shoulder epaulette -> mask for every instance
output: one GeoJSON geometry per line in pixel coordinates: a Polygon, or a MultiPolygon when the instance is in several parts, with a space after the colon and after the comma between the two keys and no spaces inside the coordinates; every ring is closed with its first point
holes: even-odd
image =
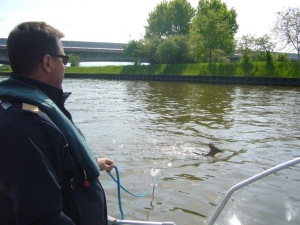
{"type": "Polygon", "coordinates": [[[39,111],[39,107],[37,106],[26,103],[22,103],[22,110],[33,113],[38,113],[39,111]]]}

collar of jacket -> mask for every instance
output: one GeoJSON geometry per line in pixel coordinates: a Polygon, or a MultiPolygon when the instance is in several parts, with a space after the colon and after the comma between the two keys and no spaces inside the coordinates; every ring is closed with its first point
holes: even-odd
{"type": "Polygon", "coordinates": [[[12,74],[11,73],[11,77],[15,79],[19,80],[26,83],[38,88],[39,89],[45,94],[55,103],[60,107],[62,105],[63,105],[66,100],[71,94],[71,92],[63,92],[63,90],[49,85],[45,83],[33,79],[27,78],[28,77],[12,74]]]}

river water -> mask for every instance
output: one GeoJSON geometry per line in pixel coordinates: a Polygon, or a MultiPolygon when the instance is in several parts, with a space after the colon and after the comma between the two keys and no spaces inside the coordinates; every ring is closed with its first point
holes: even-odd
{"type": "MultiPolygon", "coordinates": [[[[66,104],[73,115],[74,121],[82,131],[96,156],[105,156],[114,160],[119,170],[122,185],[133,193],[140,194],[148,190],[158,178],[153,190],[143,198],[134,197],[122,191],[122,203],[125,219],[130,220],[172,221],[179,225],[206,224],[229,188],[241,181],[276,165],[300,156],[300,89],[295,87],[278,87],[200,84],[169,82],[127,81],[84,79],[64,79],[64,91],[73,91],[66,104]],[[198,154],[209,152],[208,146],[211,142],[224,151],[213,157],[205,157],[198,154]]],[[[300,224],[300,187],[299,176],[300,166],[296,165],[261,180],[238,191],[233,195],[216,224],[300,224]]],[[[106,191],[109,215],[120,219],[116,184],[106,172],[102,172],[100,179],[106,191]]]]}
{"type": "MultiPolygon", "coordinates": [[[[122,185],[134,193],[141,194],[148,190],[159,176],[153,192],[142,198],[136,198],[122,191],[122,203],[125,219],[131,220],[172,221],[179,225],[206,224],[229,188],[239,182],[271,167],[300,156],[300,89],[293,87],[281,87],[218,85],[168,82],[90,80],[66,79],[64,83],[64,90],[73,92],[67,104],[77,124],[85,135],[88,142],[97,156],[107,156],[114,160],[119,170],[122,185]],[[213,158],[199,155],[196,153],[206,153],[211,142],[224,151],[213,158]]],[[[300,197],[299,166],[294,166],[244,188],[235,193],[217,223],[225,224],[300,224],[300,197]]],[[[120,219],[116,183],[104,171],[100,177],[107,194],[109,215],[120,219]]]]}

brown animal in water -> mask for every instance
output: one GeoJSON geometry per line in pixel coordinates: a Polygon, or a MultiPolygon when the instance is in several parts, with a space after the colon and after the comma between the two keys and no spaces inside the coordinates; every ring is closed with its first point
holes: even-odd
{"type": "Polygon", "coordinates": [[[209,152],[204,154],[202,152],[202,154],[195,152],[193,152],[199,155],[208,156],[209,156],[213,157],[214,155],[220,152],[222,152],[222,150],[221,150],[214,145],[213,143],[209,143],[210,152],[209,150],[209,152]]]}

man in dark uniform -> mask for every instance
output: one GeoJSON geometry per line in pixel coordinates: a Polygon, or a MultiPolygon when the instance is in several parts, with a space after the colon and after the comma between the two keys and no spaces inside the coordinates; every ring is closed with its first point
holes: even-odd
{"type": "Polygon", "coordinates": [[[104,191],[98,179],[100,169],[110,172],[114,168],[114,164],[112,160],[105,158],[96,159],[93,155],[79,129],[74,125],[71,115],[64,107],[64,102],[69,95],[63,92],[62,88],[65,66],[70,58],[66,56],[60,39],[64,36],[60,31],[43,22],[25,22],[17,26],[9,35],[7,42],[8,55],[13,72],[10,78],[0,83],[0,219],[0,225],[75,225],[107,225],[106,201],[104,191]]]}

